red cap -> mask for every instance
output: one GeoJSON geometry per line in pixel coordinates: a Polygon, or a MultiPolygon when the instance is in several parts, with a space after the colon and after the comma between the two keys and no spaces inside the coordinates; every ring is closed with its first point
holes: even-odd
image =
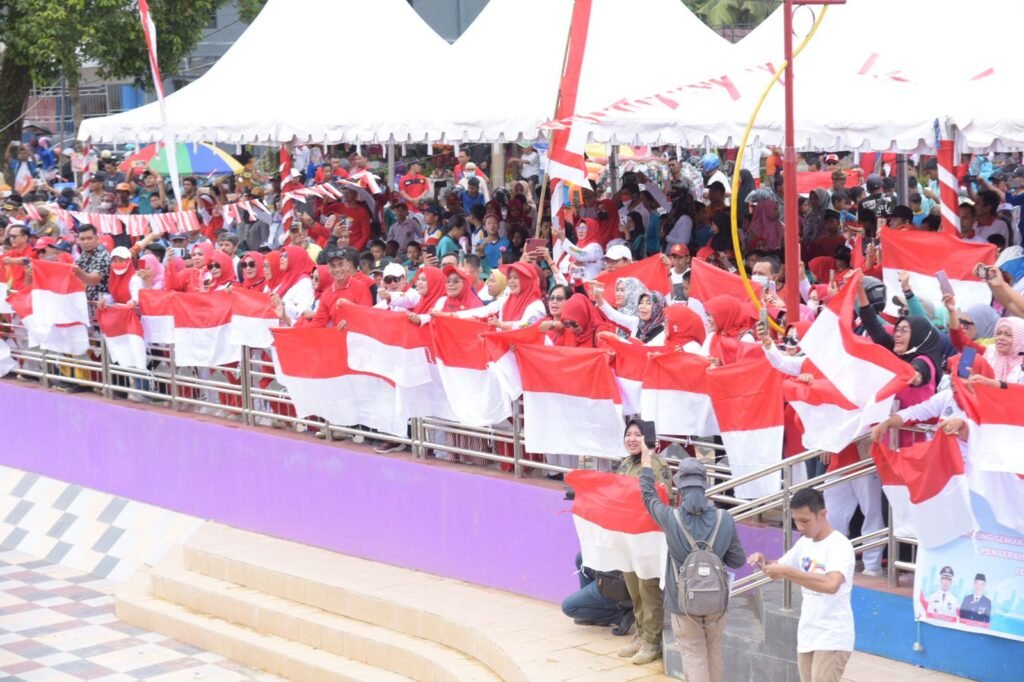
{"type": "Polygon", "coordinates": [[[715,256],[716,252],[713,248],[709,246],[705,246],[698,250],[696,257],[697,259],[706,261],[709,258],[715,256]]]}
{"type": "Polygon", "coordinates": [[[53,238],[49,237],[43,237],[35,242],[34,249],[38,251],[44,250],[45,248],[52,247],[56,246],[56,242],[53,238]]]}
{"type": "Polygon", "coordinates": [[[834,161],[838,162],[839,160],[838,155],[834,153],[830,153],[825,156],[824,161],[828,162],[833,161],[834,161]]]}
{"type": "Polygon", "coordinates": [[[672,246],[669,253],[670,256],[689,256],[690,254],[688,247],[684,244],[678,243],[672,246]]]}

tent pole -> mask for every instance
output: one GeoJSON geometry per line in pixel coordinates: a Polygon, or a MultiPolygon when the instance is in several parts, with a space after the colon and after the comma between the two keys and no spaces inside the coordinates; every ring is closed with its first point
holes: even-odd
{"type": "MultiPolygon", "coordinates": [[[[788,320],[797,320],[800,302],[799,285],[799,262],[800,258],[799,243],[800,236],[798,210],[797,183],[797,165],[795,145],[793,53],[793,17],[794,5],[793,0],[785,0],[784,11],[784,48],[786,63],[784,88],[785,92],[784,211],[785,299],[788,320]]],[[[785,608],[789,608],[789,599],[785,599],[785,608]]]]}
{"type": "Polygon", "coordinates": [[[612,195],[614,195],[618,192],[619,188],[618,161],[618,145],[609,143],[609,154],[608,158],[609,182],[612,195]]]}
{"type": "Polygon", "coordinates": [[[909,205],[908,192],[907,155],[903,153],[897,153],[896,164],[896,176],[898,205],[909,205]]]}
{"type": "Polygon", "coordinates": [[[506,170],[505,147],[504,143],[500,142],[492,142],[491,159],[491,192],[505,185],[506,170]]]}
{"type": "Polygon", "coordinates": [[[387,159],[387,182],[390,190],[394,190],[397,186],[397,180],[395,176],[395,167],[396,163],[395,158],[395,144],[393,140],[388,142],[386,147],[387,159]]]}

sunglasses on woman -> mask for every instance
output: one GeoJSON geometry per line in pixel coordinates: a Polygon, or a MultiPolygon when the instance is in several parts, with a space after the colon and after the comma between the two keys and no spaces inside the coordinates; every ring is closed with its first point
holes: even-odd
{"type": "Polygon", "coordinates": [[[215,269],[220,270],[221,266],[217,263],[213,263],[208,266],[210,270],[215,269]]]}
{"type": "Polygon", "coordinates": [[[392,284],[398,282],[400,278],[396,276],[383,276],[383,283],[388,284],[392,284]]]}
{"type": "Polygon", "coordinates": [[[548,295],[548,300],[552,302],[557,302],[564,301],[566,300],[565,296],[559,295],[550,295],[549,297],[548,295]]]}
{"type": "Polygon", "coordinates": [[[243,261],[241,265],[242,265],[242,268],[255,268],[257,264],[253,261],[243,261]]]}

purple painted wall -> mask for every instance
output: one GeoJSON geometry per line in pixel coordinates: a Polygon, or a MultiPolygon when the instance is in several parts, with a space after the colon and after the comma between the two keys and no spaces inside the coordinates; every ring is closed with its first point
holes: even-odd
{"type": "MultiPolygon", "coordinates": [[[[276,435],[270,430],[241,428],[90,397],[74,397],[0,381],[0,429],[5,435],[0,463],[241,528],[370,559],[558,602],[578,586],[573,563],[578,544],[569,508],[558,489],[406,459],[375,456],[309,440],[276,435]]],[[[741,527],[745,547],[775,556],[781,544],[778,533],[741,527]]]]}

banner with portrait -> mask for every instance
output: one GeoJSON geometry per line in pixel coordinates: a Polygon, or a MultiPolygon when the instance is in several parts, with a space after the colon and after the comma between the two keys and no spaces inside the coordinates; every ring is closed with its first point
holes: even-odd
{"type": "MultiPolygon", "coordinates": [[[[917,556],[914,590],[915,615],[918,620],[938,626],[987,634],[1024,641],[1024,535],[997,522],[988,503],[976,494],[972,494],[972,507],[980,529],[974,536],[965,535],[941,546],[933,548],[920,547],[917,556]]],[[[1024,504],[1019,498],[1014,504],[1024,504]]]]}

